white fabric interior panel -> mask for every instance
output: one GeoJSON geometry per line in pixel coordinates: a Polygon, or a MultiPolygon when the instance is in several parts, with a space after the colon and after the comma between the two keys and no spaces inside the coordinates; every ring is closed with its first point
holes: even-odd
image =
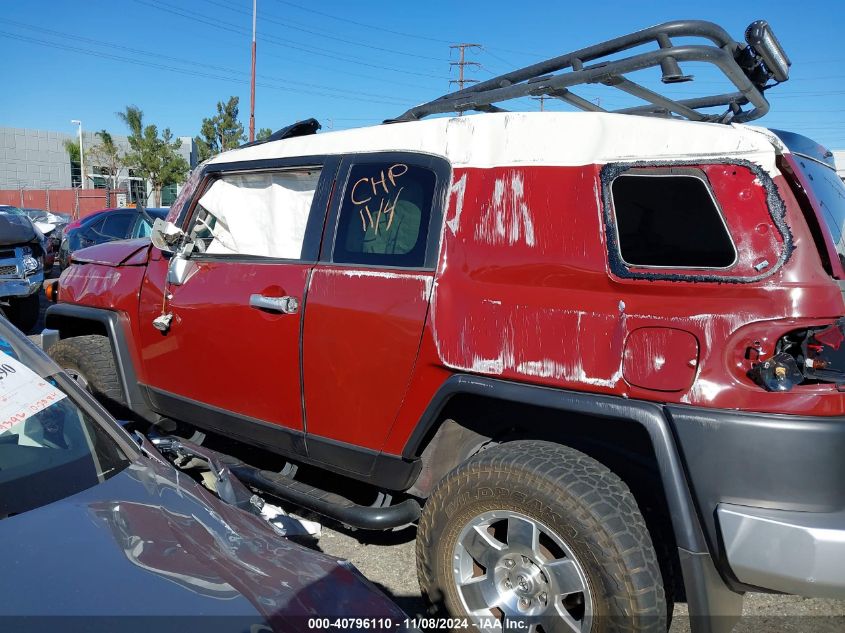
{"type": "Polygon", "coordinates": [[[213,229],[214,238],[206,249],[207,253],[224,254],[231,253],[277,258],[300,259],[310,209],[319,177],[319,170],[305,172],[285,172],[227,175],[214,182],[198,203],[217,219],[213,229]]]}

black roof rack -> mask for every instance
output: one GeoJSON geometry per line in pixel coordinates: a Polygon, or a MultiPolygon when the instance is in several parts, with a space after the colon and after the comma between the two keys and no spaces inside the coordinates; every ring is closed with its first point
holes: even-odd
{"type": "Polygon", "coordinates": [[[763,117],[770,108],[763,91],[788,79],[790,62],[767,23],[761,20],[752,23],[745,32],[747,45],[738,44],[718,25],[707,21],[686,20],[669,22],[626,35],[498,76],[417,106],[388,122],[413,121],[432,114],[469,111],[506,112],[495,104],[526,96],[545,96],[560,99],[582,110],[672,117],[697,121],[744,122],[763,117]],[[707,62],[717,67],[738,88],[736,92],[676,100],[649,89],[626,78],[625,74],[654,67],[661,67],[663,84],[691,81],[693,77],[682,72],[679,62],[707,62]],[[585,84],[604,84],[642,99],[648,104],[616,110],[608,110],[572,92],[571,87],[585,84]],[[618,59],[601,61],[607,57],[642,45],[657,44],[659,49],[618,59]],[[673,45],[671,38],[694,37],[710,41],[705,43],[673,45]],[[721,114],[706,113],[700,110],[727,105],[727,110],[721,114]],[[749,103],[753,107],[745,112],[741,107],[749,103]],[[767,84],[772,78],[777,83],[767,84]]]}

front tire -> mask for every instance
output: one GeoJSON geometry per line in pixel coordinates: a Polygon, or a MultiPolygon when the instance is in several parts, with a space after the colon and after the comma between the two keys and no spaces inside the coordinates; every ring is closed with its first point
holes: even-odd
{"type": "Polygon", "coordinates": [[[537,631],[665,632],[667,628],[667,606],[658,562],[646,524],[628,487],[606,467],[577,450],[545,441],[516,441],[481,452],[448,474],[437,486],[424,506],[417,537],[418,574],[422,591],[434,608],[454,618],[467,618],[479,629],[507,630],[511,622],[519,622],[512,630],[537,631]]]}
{"type": "Polygon", "coordinates": [[[61,339],[49,349],[49,356],[83,388],[93,395],[114,415],[123,415],[126,410],[126,401],[116,368],[111,345],[107,337],[99,335],[86,335],[61,339]]]}

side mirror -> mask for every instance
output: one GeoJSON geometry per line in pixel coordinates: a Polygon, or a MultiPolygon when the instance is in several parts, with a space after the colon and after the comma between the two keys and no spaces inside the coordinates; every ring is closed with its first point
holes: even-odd
{"type": "Polygon", "coordinates": [[[178,286],[184,284],[197,271],[197,267],[195,263],[186,257],[187,253],[183,252],[178,252],[175,256],[171,258],[168,266],[167,277],[168,283],[178,286]]]}
{"type": "Polygon", "coordinates": [[[158,218],[153,223],[150,236],[152,244],[161,251],[172,253],[176,251],[178,243],[185,237],[185,233],[177,226],[171,222],[158,218]]]}

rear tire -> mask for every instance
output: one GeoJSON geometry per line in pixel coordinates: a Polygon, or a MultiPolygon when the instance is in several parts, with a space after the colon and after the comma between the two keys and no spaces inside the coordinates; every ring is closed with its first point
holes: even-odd
{"type": "Polygon", "coordinates": [[[112,413],[116,415],[124,414],[126,410],[126,399],[118,375],[110,342],[107,337],[99,335],[86,335],[63,339],[52,346],[49,351],[50,357],[85,389],[94,396],[112,413]]]}
{"type": "Polygon", "coordinates": [[[575,449],[543,441],[514,441],[481,452],[451,472],[435,487],[423,510],[417,536],[417,568],[422,591],[435,610],[454,618],[467,618],[479,629],[507,630],[510,620],[520,621],[513,630],[529,630],[529,625],[539,625],[543,631],[663,632],[667,631],[667,607],[659,565],[646,524],[627,485],[606,467],[575,449]]]}
{"type": "Polygon", "coordinates": [[[39,317],[40,307],[39,292],[26,297],[9,299],[9,307],[5,309],[8,319],[19,329],[25,333],[29,333],[36,325],[39,317]]]}

